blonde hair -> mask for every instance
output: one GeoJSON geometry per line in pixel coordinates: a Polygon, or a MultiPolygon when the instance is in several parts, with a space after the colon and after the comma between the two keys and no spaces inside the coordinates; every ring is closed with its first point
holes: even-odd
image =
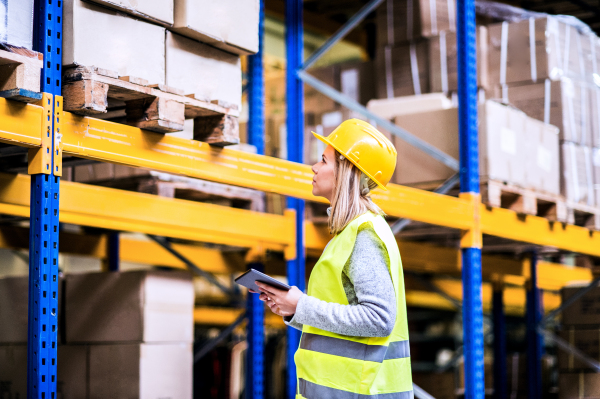
{"type": "MultiPolygon", "coordinates": [[[[362,172],[355,166],[338,152],[336,151],[334,171],[334,175],[335,185],[331,202],[331,210],[328,219],[329,232],[333,235],[338,234],[352,221],[357,217],[369,211],[377,215],[381,215],[385,216],[385,214],[372,200],[368,194],[367,189],[361,194],[360,181],[362,172]]],[[[372,180],[368,178],[368,184],[369,190],[373,190],[378,185],[372,180]]]]}

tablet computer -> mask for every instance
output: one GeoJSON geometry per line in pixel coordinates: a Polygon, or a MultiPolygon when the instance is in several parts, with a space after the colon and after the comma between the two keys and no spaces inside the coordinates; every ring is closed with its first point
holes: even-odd
{"type": "Polygon", "coordinates": [[[258,293],[262,292],[258,288],[255,283],[256,281],[267,284],[279,289],[287,291],[291,289],[291,287],[269,276],[254,269],[250,269],[242,275],[235,279],[236,283],[241,285],[258,293]]]}

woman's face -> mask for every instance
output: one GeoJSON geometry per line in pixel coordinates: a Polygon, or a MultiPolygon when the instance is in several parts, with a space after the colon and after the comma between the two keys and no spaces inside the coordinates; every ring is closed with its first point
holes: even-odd
{"type": "Polygon", "coordinates": [[[323,197],[331,201],[333,194],[335,182],[334,177],[335,158],[336,154],[332,146],[327,146],[324,151],[321,161],[312,166],[312,170],[314,174],[312,185],[313,185],[312,191],[313,195],[323,197]]]}

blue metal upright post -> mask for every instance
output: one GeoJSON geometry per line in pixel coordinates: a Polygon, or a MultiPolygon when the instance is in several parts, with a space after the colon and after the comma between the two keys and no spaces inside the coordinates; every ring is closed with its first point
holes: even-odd
{"type": "Polygon", "coordinates": [[[476,51],[475,40],[475,0],[458,0],[456,28],[457,32],[458,66],[459,112],[460,185],[461,197],[471,199],[474,205],[475,228],[465,234],[461,243],[462,263],[463,301],[464,355],[465,399],[484,399],[483,328],[481,258],[481,232],[479,228],[478,212],[480,201],[479,188],[478,140],[477,91],[476,51]]]}
{"type": "MultiPolygon", "coordinates": [[[[258,154],[264,155],[265,147],[264,82],[263,55],[264,43],[264,0],[260,0],[259,29],[259,50],[257,54],[248,57],[248,99],[249,109],[248,136],[249,144],[255,145],[258,154]]],[[[264,395],[264,311],[264,304],[258,298],[258,294],[248,293],[247,305],[248,324],[247,331],[248,350],[247,363],[247,381],[246,398],[251,399],[262,399],[264,395]]],[[[260,263],[248,264],[248,267],[263,271],[264,266],[260,263]]]]}
{"type": "MultiPolygon", "coordinates": [[[[285,20],[286,68],[287,146],[288,160],[303,163],[304,115],[303,85],[297,74],[302,64],[303,36],[302,0],[286,0],[285,7],[285,20]]],[[[288,208],[294,209],[296,213],[296,259],[287,262],[287,272],[289,284],[297,286],[303,292],[305,288],[304,218],[304,201],[296,198],[288,198],[288,208]]],[[[300,332],[294,328],[288,327],[287,341],[287,354],[288,376],[287,382],[288,398],[294,398],[296,393],[296,372],[294,360],[294,356],[300,341],[300,332]]]]}
{"type": "Polygon", "coordinates": [[[541,399],[542,395],[541,359],[543,351],[543,339],[541,335],[538,331],[538,326],[542,318],[542,308],[541,293],[537,283],[537,251],[532,251],[530,255],[530,279],[527,292],[526,301],[527,348],[527,363],[528,399],[541,399]]]}
{"type": "Polygon", "coordinates": [[[119,271],[120,267],[120,233],[117,231],[112,231],[107,234],[107,257],[108,271],[119,271]]]}
{"type": "MultiPolygon", "coordinates": [[[[53,399],[57,397],[57,379],[58,279],[58,236],[60,168],[58,164],[60,155],[55,153],[56,143],[56,128],[59,122],[58,110],[63,105],[50,95],[45,95],[41,101],[46,113],[44,123],[48,130],[42,132],[48,136],[42,138],[43,148],[30,151],[30,166],[34,165],[31,178],[30,215],[28,343],[28,353],[27,396],[31,399],[53,399]]],[[[41,91],[56,96],[61,94],[62,38],[62,1],[36,0],[34,12],[34,49],[43,54],[44,62],[41,78],[41,91]]]]}
{"type": "Polygon", "coordinates": [[[507,399],[507,367],[506,332],[506,324],[503,299],[503,286],[500,284],[494,287],[493,296],[493,302],[492,306],[493,320],[494,352],[493,366],[494,372],[494,399],[507,399]]]}

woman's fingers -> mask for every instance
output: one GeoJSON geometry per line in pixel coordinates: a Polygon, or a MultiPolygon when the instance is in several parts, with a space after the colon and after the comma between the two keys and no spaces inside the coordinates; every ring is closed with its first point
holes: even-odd
{"type": "Polygon", "coordinates": [[[275,297],[279,295],[283,292],[285,293],[287,291],[283,291],[276,288],[267,284],[262,283],[258,282],[255,282],[257,286],[261,289],[261,291],[266,293],[273,297],[275,297]]]}

